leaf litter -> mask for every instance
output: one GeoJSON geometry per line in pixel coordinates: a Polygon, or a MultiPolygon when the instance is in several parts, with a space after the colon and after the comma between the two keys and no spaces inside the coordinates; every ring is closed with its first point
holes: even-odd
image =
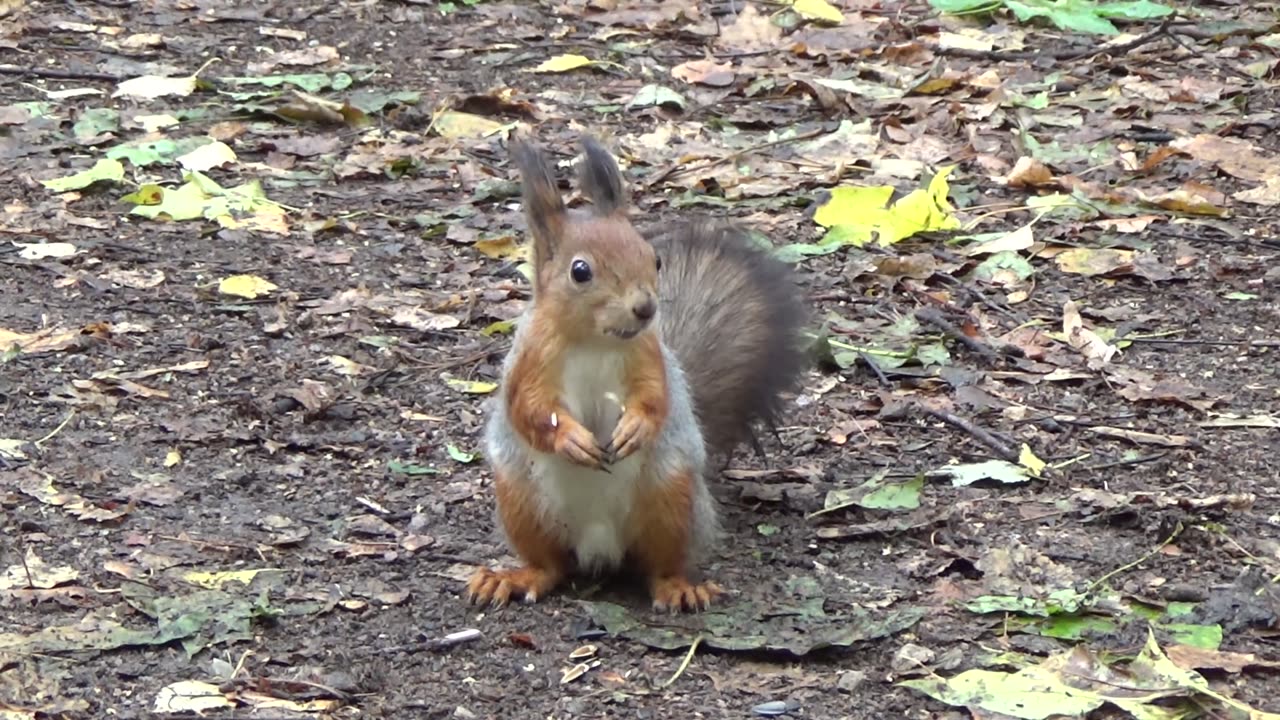
{"type": "MultiPolygon", "coordinates": [[[[1193,546],[1170,544],[1149,558],[1117,528],[1141,509],[1152,525],[1195,514],[1193,533],[1227,532],[1196,565],[1228,573],[1240,557],[1270,557],[1248,539],[1262,523],[1250,493],[1223,486],[1220,460],[1241,480],[1266,474],[1248,449],[1280,416],[1260,377],[1239,381],[1241,369],[1261,368],[1277,332],[1256,309],[1223,310],[1214,300],[1261,306],[1271,277],[1265,218],[1241,233],[1242,218],[1277,202],[1269,110],[1258,94],[1277,44],[1258,8],[1172,8],[1158,3],[937,2],[884,12],[854,1],[735,5],[726,16],[684,3],[629,5],[599,0],[533,13],[481,1],[379,9],[401,34],[438,22],[453,30],[414,48],[425,64],[378,75],[365,38],[337,44],[306,18],[257,31],[264,50],[245,57],[190,26],[217,64],[127,22],[109,7],[92,24],[19,12],[18,20],[101,48],[98,70],[120,80],[44,78],[0,102],[0,153],[39,185],[9,194],[0,212],[4,292],[44,297],[48,315],[15,309],[0,319],[0,372],[18,368],[21,384],[1,386],[19,418],[0,445],[3,504],[60,529],[88,522],[110,539],[140,531],[161,507],[188,508],[198,530],[204,504],[263,495],[273,498],[253,546],[311,559],[312,567],[366,568],[399,557],[468,551],[486,540],[476,433],[479,404],[496,390],[492,365],[525,301],[518,190],[501,158],[511,132],[538,132],[567,160],[578,128],[604,128],[637,195],[638,219],[664,223],[667,211],[730,213],[750,223],[801,271],[820,320],[812,335],[818,369],[798,395],[779,468],[764,472],[742,458],[726,473],[761,516],[743,518],[750,576],[796,540],[842,540],[809,546],[816,574],[831,582],[867,574],[878,582],[771,598],[745,581],[746,598],[673,628],[621,603],[594,603],[587,612],[617,637],[664,649],[778,650],[796,655],[887,642],[923,623],[931,631],[997,632],[993,616],[1012,632],[1074,645],[1029,656],[1030,679],[997,672],[972,683],[918,685],[908,707],[926,697],[1004,712],[1010,692],[1035,709],[1055,700],[1160,717],[1154,698],[1112,700],[1104,681],[1122,671],[1173,693],[1160,701],[1244,710],[1162,663],[1185,660],[1239,673],[1267,666],[1218,644],[1253,640],[1249,623],[1222,610],[1230,593],[1156,607],[1086,592],[1052,571],[1011,581],[1008,562],[975,551],[1033,532],[1117,568],[1142,555],[1127,592],[1148,602],[1193,546]],[[279,514],[318,487],[326,508],[343,496],[326,477],[360,484],[362,515],[342,539],[279,514]],[[1106,633],[1129,633],[1140,617],[1151,621],[1163,641],[1126,669],[1103,661],[1106,633]],[[102,454],[107,484],[83,479],[83,448],[102,454]],[[59,423],[35,399],[77,409],[49,440],[35,441],[59,423]],[[964,612],[928,604],[964,587],[964,612]],[[343,406],[368,413],[352,433],[341,429],[343,406]],[[1062,667],[1100,679],[1079,691],[1062,667]],[[477,88],[471,72],[486,65],[500,69],[477,88]],[[887,581],[937,594],[909,598],[887,581]],[[975,589],[954,578],[972,569],[982,578],[975,589]],[[934,412],[901,412],[905,398],[934,412]],[[122,64],[120,47],[145,54],[122,64]],[[1125,541],[1093,546],[1092,534],[1125,541]],[[1220,550],[1245,541],[1244,556],[1220,550]]],[[[273,573],[207,568],[196,585],[118,596],[155,628],[123,627],[108,613],[25,642],[234,646],[279,609],[239,589],[239,576],[280,590],[273,573]]],[[[247,704],[255,689],[173,677],[155,701],[172,710],[247,704]]],[[[738,709],[811,707],[832,700],[812,694],[803,705],[760,697],[738,709]]],[[[89,591],[65,584],[23,592],[66,590],[61,602],[78,603],[89,591]]],[[[39,34],[0,38],[50,55],[39,34]]],[[[320,606],[358,613],[364,601],[326,598],[320,606]]],[[[193,18],[193,7],[148,10],[165,19],[193,18]]],[[[569,685],[615,677],[600,665],[569,685]]],[[[40,525],[24,525],[22,536],[48,544],[40,525]]],[[[133,534],[140,559],[165,565],[133,534]]],[[[210,7],[208,19],[233,20],[234,11],[210,7]]],[[[56,51],[33,69],[63,67],[56,51]]]]}

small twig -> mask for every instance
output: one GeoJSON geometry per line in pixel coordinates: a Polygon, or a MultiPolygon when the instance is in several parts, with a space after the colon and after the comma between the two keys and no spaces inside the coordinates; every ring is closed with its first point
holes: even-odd
{"type": "Polygon", "coordinates": [[[957,415],[919,403],[926,414],[964,431],[993,450],[1004,460],[1017,463],[1019,454],[1012,449],[992,433],[957,415]]]}
{"type": "Polygon", "coordinates": [[[915,315],[920,320],[936,327],[968,347],[979,355],[988,363],[992,365],[998,365],[1000,361],[1000,355],[988,345],[964,332],[934,308],[924,307],[916,311],[915,315]]]}
{"type": "Polygon", "coordinates": [[[1055,53],[1054,58],[1061,61],[1071,61],[1091,58],[1103,54],[1124,54],[1141,46],[1152,42],[1162,37],[1169,36],[1169,29],[1174,16],[1169,16],[1157,28],[1132,40],[1117,45],[1109,46],[1104,44],[1082,51],[1077,51],[1069,54],[1055,53]]]}
{"type": "Polygon", "coordinates": [[[1242,341],[1164,338],[1150,337],[1123,337],[1119,340],[1135,343],[1183,345],[1190,346],[1219,346],[1226,347],[1241,346],[1261,348],[1273,348],[1280,347],[1280,340],[1264,340],[1242,341]]]}
{"type": "Polygon", "coordinates": [[[1148,455],[1085,466],[1080,469],[1083,471],[1093,471],[1109,469],[1117,467],[1132,465],[1143,464],[1156,461],[1164,458],[1169,453],[1165,452],[1160,452],[1148,455]]]}
{"type": "Polygon", "coordinates": [[[891,387],[892,384],[884,373],[868,354],[862,351],[858,351],[858,356],[873,372],[877,377],[880,384],[885,387],[891,387]]]}
{"type": "Polygon", "coordinates": [[[34,443],[38,448],[51,439],[64,429],[75,415],[75,410],[73,409],[63,421],[53,430],[45,436],[34,442],[34,443]]]}
{"type": "Polygon", "coordinates": [[[665,688],[671,685],[683,674],[689,665],[698,647],[701,643],[704,635],[700,634],[694,638],[689,649],[680,665],[672,676],[658,687],[665,688]]]}
{"type": "Polygon", "coordinates": [[[1180,535],[1184,528],[1180,521],[1177,526],[1165,540],[1142,557],[1132,562],[1117,568],[1105,574],[1093,583],[1087,588],[1086,593],[1091,593],[1108,580],[1141,564],[1147,561],[1159,553],[1163,548],[1171,543],[1180,535]]]}
{"type": "Polygon", "coordinates": [[[29,590],[35,588],[34,582],[26,558],[26,553],[20,553],[20,557],[26,576],[29,590]]]}
{"type": "Polygon", "coordinates": [[[80,80],[93,80],[120,83],[122,78],[113,74],[87,71],[77,71],[47,68],[26,67],[0,64],[0,75],[27,75],[51,79],[80,80]]]}

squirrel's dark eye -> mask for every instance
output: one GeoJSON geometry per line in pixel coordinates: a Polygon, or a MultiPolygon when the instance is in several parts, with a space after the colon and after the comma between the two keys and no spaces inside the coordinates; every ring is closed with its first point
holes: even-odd
{"type": "Polygon", "coordinates": [[[585,260],[579,259],[575,259],[571,264],[570,274],[572,279],[577,283],[585,283],[591,280],[592,276],[592,271],[590,266],[585,260]]]}
{"type": "Polygon", "coordinates": [[[656,270],[660,271],[662,267],[662,260],[660,256],[656,256],[655,258],[656,266],[656,270]]]}

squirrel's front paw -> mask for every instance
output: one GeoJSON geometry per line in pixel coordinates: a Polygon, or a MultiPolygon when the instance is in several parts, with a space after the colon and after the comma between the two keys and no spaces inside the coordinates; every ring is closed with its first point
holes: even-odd
{"type": "Polygon", "coordinates": [[[557,577],[549,571],[528,567],[518,569],[494,570],[479,567],[472,575],[467,584],[467,599],[473,604],[490,604],[497,607],[506,605],[513,595],[521,597],[527,602],[532,603],[555,586],[557,577]]]}
{"type": "Polygon", "coordinates": [[[614,461],[621,460],[629,456],[639,449],[648,445],[656,438],[658,431],[658,425],[645,414],[629,410],[620,417],[614,430],[609,447],[614,461]]]}
{"type": "Polygon", "coordinates": [[[606,457],[606,452],[599,444],[595,436],[584,426],[570,418],[559,417],[557,423],[554,445],[556,454],[582,466],[599,469],[603,467],[606,457]]]}
{"type": "Polygon", "coordinates": [[[660,611],[679,612],[683,610],[694,611],[708,609],[713,601],[724,591],[714,583],[708,582],[700,584],[694,584],[684,577],[674,576],[662,578],[652,581],[651,588],[654,609],[660,611]]]}

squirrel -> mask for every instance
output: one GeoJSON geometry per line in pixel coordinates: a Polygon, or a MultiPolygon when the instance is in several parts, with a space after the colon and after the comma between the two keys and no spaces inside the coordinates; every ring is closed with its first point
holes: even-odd
{"type": "Polygon", "coordinates": [[[755,442],[752,427],[758,420],[775,428],[783,394],[797,382],[805,361],[799,338],[805,315],[788,267],[735,226],[698,219],[645,238],[628,219],[629,201],[617,163],[596,139],[583,136],[579,188],[592,207],[568,210],[540,148],[518,137],[511,142],[511,156],[521,175],[523,208],[530,238],[531,300],[516,327],[484,428],[484,448],[492,469],[497,521],[522,565],[513,569],[476,568],[466,584],[468,602],[503,607],[514,597],[532,603],[551,591],[574,570],[596,574],[632,563],[645,577],[655,611],[705,611],[724,590],[713,581],[693,582],[690,575],[722,533],[707,480],[710,456],[729,456],[742,441],[755,442]]]}

